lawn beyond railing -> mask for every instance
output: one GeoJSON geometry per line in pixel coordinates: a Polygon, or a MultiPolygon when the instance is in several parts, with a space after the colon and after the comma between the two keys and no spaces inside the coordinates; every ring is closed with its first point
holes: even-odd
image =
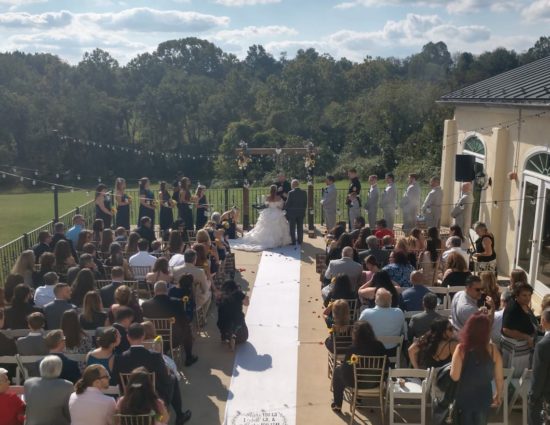
{"type": "MultiPolygon", "coordinates": [[[[258,219],[259,211],[251,206],[260,203],[268,192],[266,188],[248,188],[248,208],[243,206],[243,188],[230,188],[228,189],[209,189],[206,194],[211,213],[215,211],[224,212],[235,206],[240,210],[241,221],[245,215],[248,215],[249,225],[254,225],[258,219]]],[[[0,287],[4,284],[5,280],[17,258],[23,250],[30,249],[37,243],[40,231],[47,230],[53,233],[54,220],[29,231],[0,247],[0,287]]],[[[95,216],[95,205],[93,199],[59,217],[59,221],[63,222],[68,227],[72,226],[72,220],[75,214],[82,214],[85,218],[87,226],[90,229],[95,216]]],[[[347,221],[347,208],[345,204],[347,193],[347,189],[337,189],[337,221],[347,221]]],[[[318,224],[322,223],[322,214],[320,202],[322,197],[322,189],[316,188],[313,192],[313,222],[318,224]]],[[[130,225],[137,225],[139,206],[139,194],[137,190],[130,190],[126,192],[133,198],[134,202],[130,209],[130,225]]],[[[361,198],[364,202],[367,198],[368,188],[365,184],[361,198]]],[[[396,212],[395,223],[402,222],[400,208],[396,212]]],[[[398,202],[405,188],[398,186],[398,202]]],[[[422,187],[422,201],[430,188],[422,187]]],[[[379,208],[378,218],[382,218],[382,213],[379,208]]],[[[361,213],[365,215],[363,208],[361,213]]],[[[158,223],[158,211],[156,223],[158,223]]]]}

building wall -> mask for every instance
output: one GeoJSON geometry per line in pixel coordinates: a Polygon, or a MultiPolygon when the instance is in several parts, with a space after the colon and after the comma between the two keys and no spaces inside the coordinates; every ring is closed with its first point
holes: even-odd
{"type": "MultiPolygon", "coordinates": [[[[474,134],[484,143],[486,152],[485,163],[486,175],[492,179],[492,184],[484,192],[481,199],[480,220],[485,221],[495,236],[495,243],[497,252],[499,272],[507,275],[514,266],[516,243],[519,232],[518,222],[521,205],[521,184],[526,160],[536,148],[546,147],[550,141],[550,113],[537,117],[542,110],[524,109],[521,113],[521,128],[518,124],[521,110],[514,108],[471,106],[456,106],[454,119],[446,122],[443,143],[442,186],[445,191],[444,204],[456,202],[460,192],[460,185],[454,181],[454,155],[462,153],[464,141],[474,134]],[[514,170],[517,162],[518,180],[510,180],[507,175],[514,170]]],[[[446,224],[450,224],[448,211],[444,216],[449,220],[446,224]]]]}

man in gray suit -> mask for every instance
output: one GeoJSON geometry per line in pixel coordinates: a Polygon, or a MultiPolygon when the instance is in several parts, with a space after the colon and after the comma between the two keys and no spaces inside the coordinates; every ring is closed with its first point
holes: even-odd
{"type": "Polygon", "coordinates": [[[550,308],[546,308],[541,315],[541,325],[545,332],[544,336],[536,345],[533,360],[531,388],[530,388],[528,401],[529,425],[543,425],[541,412],[543,408],[543,402],[546,403],[547,410],[546,415],[550,414],[548,410],[550,407],[550,308]]]}
{"type": "Polygon", "coordinates": [[[340,275],[346,275],[349,277],[353,290],[357,289],[363,269],[361,265],[353,260],[354,250],[348,246],[343,249],[341,259],[331,260],[325,273],[324,287],[325,286],[330,283],[331,279],[340,275]]]}
{"type": "Polygon", "coordinates": [[[421,198],[420,188],[417,182],[417,174],[410,174],[408,178],[408,186],[401,200],[400,205],[402,209],[403,219],[403,230],[407,236],[416,224],[416,219],[420,206],[420,196],[421,198]]]}
{"type": "Polygon", "coordinates": [[[19,354],[25,356],[46,355],[49,351],[46,345],[44,337],[43,330],[45,323],[45,319],[42,313],[38,312],[30,314],[27,321],[30,332],[24,337],[19,338],[16,342],[17,350],[19,354]]]}
{"type": "Polygon", "coordinates": [[[368,217],[369,226],[371,230],[375,228],[376,223],[377,219],[377,213],[378,207],[379,193],[377,185],[377,176],[372,174],[369,178],[370,190],[369,188],[368,197],[365,205],[365,209],[367,213],[368,217]]]}
{"type": "Polygon", "coordinates": [[[432,177],[430,180],[431,191],[428,194],[422,206],[421,210],[426,220],[426,225],[428,228],[435,227],[439,229],[440,225],[441,213],[441,206],[443,199],[443,194],[442,190],[440,186],[440,181],[439,177],[432,177]]]}
{"type": "Polygon", "coordinates": [[[65,283],[57,283],[54,287],[55,300],[49,303],[44,307],[44,311],[47,327],[48,330],[59,329],[61,325],[61,319],[64,312],[68,310],[74,309],[77,307],[72,304],[69,301],[71,297],[71,287],[65,283]]]}
{"type": "Polygon", "coordinates": [[[472,210],[474,199],[472,192],[472,184],[468,182],[462,184],[462,194],[460,198],[451,212],[451,215],[454,219],[454,224],[459,225],[465,235],[467,235],[468,231],[471,227],[472,217],[472,210]]]}
{"type": "Polygon", "coordinates": [[[393,231],[395,218],[395,213],[397,198],[397,194],[394,181],[394,175],[388,172],[385,177],[387,185],[383,193],[381,199],[381,205],[383,212],[383,217],[386,222],[388,228],[393,231]]]}
{"type": "Polygon", "coordinates": [[[326,179],[326,187],[323,191],[323,195],[321,203],[323,210],[327,231],[335,227],[336,225],[336,216],[337,194],[336,188],[334,184],[335,178],[329,175],[326,179]]]}
{"type": "Polygon", "coordinates": [[[56,356],[46,356],[40,363],[40,378],[36,377],[25,380],[24,389],[25,401],[27,405],[26,410],[26,425],[43,425],[47,424],[64,425],[70,425],[71,422],[68,404],[70,396],[74,389],[72,383],[63,379],[58,379],[62,369],[62,361],[56,356]]]}
{"type": "Polygon", "coordinates": [[[307,204],[307,193],[299,188],[299,181],[295,179],[291,183],[291,188],[292,188],[288,194],[285,204],[286,216],[289,223],[290,234],[293,246],[297,239],[298,244],[303,244],[303,227],[307,204]]]}

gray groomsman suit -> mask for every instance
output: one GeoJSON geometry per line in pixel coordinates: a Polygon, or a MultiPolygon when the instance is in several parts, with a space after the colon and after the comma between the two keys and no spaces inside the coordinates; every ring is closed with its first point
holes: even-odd
{"type": "Polygon", "coordinates": [[[365,207],[366,212],[367,210],[368,220],[369,228],[373,229],[375,228],[375,224],[377,220],[378,201],[379,197],[379,193],[377,185],[375,185],[370,187],[367,201],[365,207]]]}
{"type": "Polygon", "coordinates": [[[25,380],[24,387],[25,400],[27,404],[25,425],[70,425],[70,417],[68,405],[69,397],[74,390],[72,382],[61,379],[30,378],[25,380]]]}
{"type": "Polygon", "coordinates": [[[403,231],[407,234],[415,227],[416,223],[416,219],[420,205],[420,188],[417,182],[408,186],[405,192],[401,201],[400,205],[402,209],[403,217],[403,231]]]}
{"type": "Polygon", "coordinates": [[[472,214],[472,210],[474,199],[472,192],[465,192],[458,201],[455,206],[451,212],[451,215],[454,219],[454,224],[458,225],[463,231],[467,236],[467,231],[471,228],[472,214]]]}
{"type": "Polygon", "coordinates": [[[541,417],[541,411],[543,407],[543,402],[550,403],[550,334],[546,332],[545,336],[536,344],[533,361],[533,373],[529,395],[529,403],[528,407],[529,417],[529,425],[543,425],[543,421],[541,417]]]}
{"type": "Polygon", "coordinates": [[[321,202],[324,214],[325,222],[327,229],[332,229],[336,224],[336,213],[337,197],[337,193],[335,185],[331,184],[325,188],[321,202]]]}
{"type": "Polygon", "coordinates": [[[394,183],[387,186],[382,194],[381,202],[381,206],[383,210],[383,215],[389,229],[393,231],[394,224],[395,218],[395,211],[397,199],[397,194],[394,183]]]}
{"type": "Polygon", "coordinates": [[[426,221],[427,228],[434,227],[440,228],[441,210],[441,206],[443,199],[443,193],[441,187],[437,186],[430,191],[427,196],[421,209],[422,213],[425,217],[426,221]]]}

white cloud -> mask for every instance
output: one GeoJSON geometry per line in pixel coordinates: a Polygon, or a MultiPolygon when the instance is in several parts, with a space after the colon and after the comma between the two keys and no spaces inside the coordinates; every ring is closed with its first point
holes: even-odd
{"type": "Polygon", "coordinates": [[[70,24],[73,18],[72,12],[64,11],[58,12],[50,12],[39,14],[35,14],[11,12],[0,14],[0,26],[9,27],[46,27],[46,28],[50,27],[65,26],[70,24]]]}
{"type": "Polygon", "coordinates": [[[351,0],[336,4],[334,8],[341,9],[348,9],[359,6],[369,7],[394,6],[422,6],[441,7],[445,6],[449,13],[465,13],[477,11],[484,9],[489,9],[496,12],[501,12],[518,8],[523,0],[519,0],[515,1],[511,0],[411,0],[351,0]]]}
{"type": "Polygon", "coordinates": [[[216,33],[214,38],[222,40],[232,40],[266,38],[275,37],[284,35],[289,36],[297,35],[299,32],[292,28],[285,26],[274,25],[270,26],[263,26],[259,27],[255,26],[249,26],[241,29],[229,30],[223,30],[216,33]]]}
{"type": "Polygon", "coordinates": [[[0,0],[0,5],[5,5],[17,7],[18,6],[35,3],[44,3],[48,1],[49,0],[0,0]]]}
{"type": "Polygon", "coordinates": [[[526,8],[522,12],[522,16],[525,20],[530,21],[550,21],[550,0],[537,0],[532,3],[526,8]]]}
{"type": "Polygon", "coordinates": [[[237,7],[248,6],[261,5],[279,3],[283,0],[216,0],[215,3],[226,6],[231,7],[237,7]]]}

